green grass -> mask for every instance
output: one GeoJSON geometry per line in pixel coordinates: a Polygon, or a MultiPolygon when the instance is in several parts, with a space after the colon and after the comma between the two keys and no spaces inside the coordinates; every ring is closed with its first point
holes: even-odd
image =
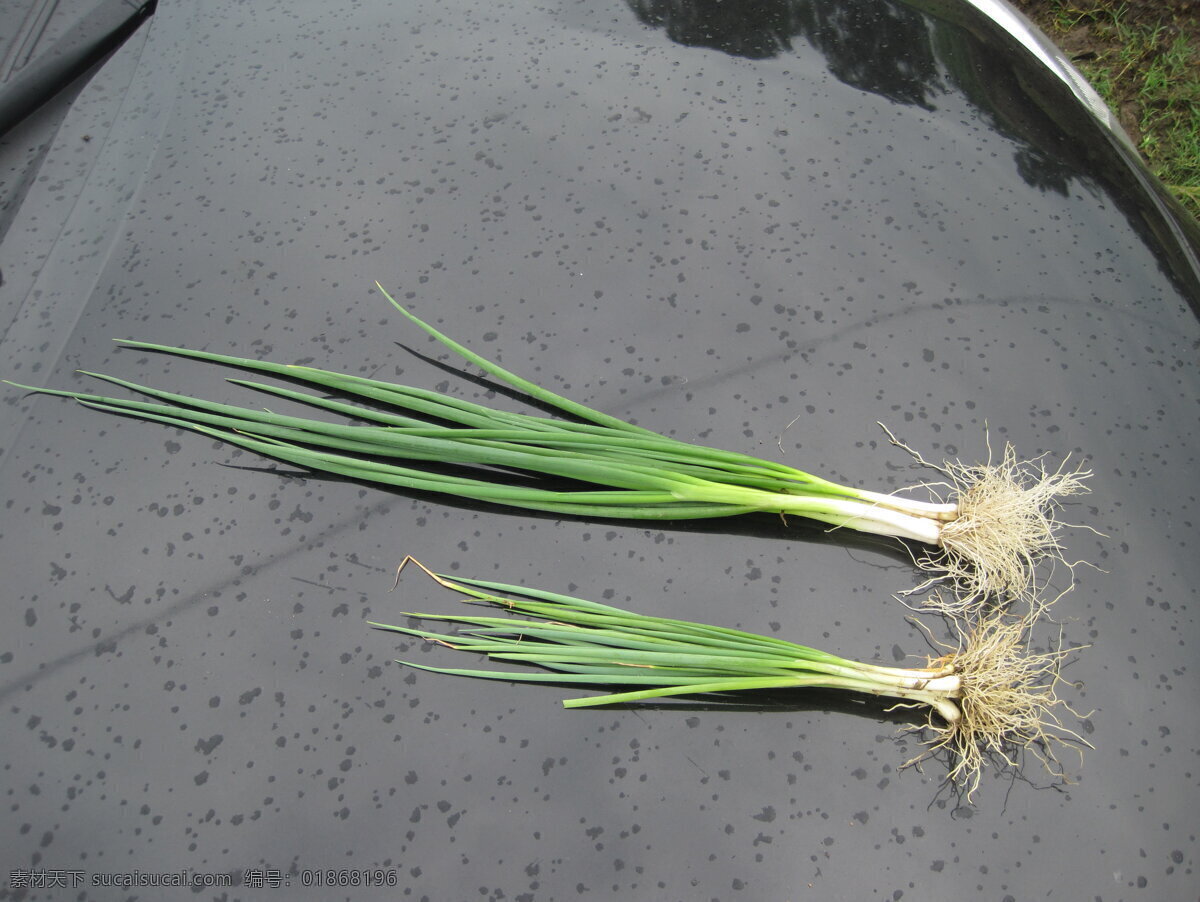
{"type": "Polygon", "coordinates": [[[1018,0],[1018,4],[1067,54],[1122,122],[1155,175],[1171,190],[1193,217],[1200,219],[1200,6],[1177,0],[1121,2],[1114,0],[1018,0]]]}

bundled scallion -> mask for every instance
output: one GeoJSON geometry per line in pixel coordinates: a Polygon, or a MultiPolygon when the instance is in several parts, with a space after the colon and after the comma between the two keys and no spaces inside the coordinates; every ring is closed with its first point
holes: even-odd
{"type": "Polygon", "coordinates": [[[123,347],[161,352],[273,375],[319,388],[322,395],[237,378],[229,381],[350,418],[346,424],[217,403],[142,386],[111,376],[87,373],[152,399],[148,401],[22,386],[34,391],[74,398],[90,407],[189,429],[282,461],[358,480],[499,504],[584,517],[653,520],[708,518],[762,512],[799,516],[844,529],[899,538],[929,546],[916,562],[936,581],[947,581],[957,590],[947,607],[965,607],[993,594],[1024,595],[1034,588],[1035,567],[1041,558],[1061,559],[1058,512],[1062,498],[1085,491],[1086,471],[1062,466],[1050,472],[1039,462],[1020,463],[1009,445],[998,462],[974,467],[951,461],[940,467],[949,499],[919,500],[842,485],[777,462],[673,439],[585,406],[532,383],[466,349],[403,308],[384,291],[384,295],[407,318],[464,359],[565,416],[547,417],[503,411],[428,390],[329,371],[136,341],[120,341],[123,347]]]}
{"type": "Polygon", "coordinates": [[[411,558],[407,558],[441,584],[477,602],[502,609],[508,616],[409,613],[405,616],[464,624],[466,628],[452,634],[372,622],[374,627],[424,639],[501,662],[535,666],[540,670],[489,670],[437,667],[406,660],[398,663],[427,671],[514,682],[539,682],[607,689],[607,694],[570,698],[562,703],[569,708],[626,703],[686,695],[813,688],[849,691],[894,699],[900,707],[926,710],[921,726],[929,735],[925,756],[943,750],[951,755],[950,779],[971,794],[977,788],[983,767],[990,762],[1017,768],[1021,751],[1032,751],[1056,774],[1063,775],[1053,751],[1056,744],[1085,742],[1060,721],[1060,712],[1071,710],[1054,692],[1065,650],[1030,651],[1027,638],[1032,618],[989,618],[962,635],[960,646],[918,668],[908,669],[858,662],[777,638],[694,622],[648,616],[569,596],[495,582],[436,574],[411,558]]]}

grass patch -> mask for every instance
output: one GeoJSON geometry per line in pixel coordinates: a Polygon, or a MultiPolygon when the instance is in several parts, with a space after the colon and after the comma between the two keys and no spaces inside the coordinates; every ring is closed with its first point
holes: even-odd
{"type": "Polygon", "coordinates": [[[1017,0],[1016,5],[1059,45],[1110,106],[1154,172],[1194,216],[1200,221],[1200,5],[1191,0],[1017,0]]]}

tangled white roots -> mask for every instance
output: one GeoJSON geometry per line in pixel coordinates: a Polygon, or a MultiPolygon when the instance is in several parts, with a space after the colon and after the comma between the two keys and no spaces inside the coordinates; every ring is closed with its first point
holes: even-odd
{"type": "Polygon", "coordinates": [[[1061,647],[1047,651],[1033,651],[1028,647],[1030,627],[1037,617],[1037,612],[1016,620],[995,615],[960,637],[961,648],[941,660],[951,662],[963,681],[958,703],[962,717],[950,724],[932,716],[924,728],[932,735],[923,754],[907,763],[914,764],[943,750],[950,755],[949,780],[965,792],[968,802],[979,785],[986,764],[1019,768],[1021,755],[1031,752],[1053,776],[1063,780],[1065,772],[1055,753],[1056,748],[1070,744],[1082,755],[1082,747],[1091,745],[1062,723],[1063,712],[1082,719],[1055,691],[1064,659],[1072,652],[1061,647]]]}
{"type": "Polygon", "coordinates": [[[1047,470],[1042,458],[1020,462],[1012,445],[1006,443],[1001,460],[980,465],[966,465],[954,460],[936,466],[893,437],[892,441],[912,454],[921,464],[937,470],[946,477],[945,486],[958,506],[958,516],[942,526],[939,548],[918,560],[918,567],[934,575],[927,582],[911,591],[918,592],[940,582],[954,586],[954,596],[940,594],[931,606],[952,615],[973,609],[988,597],[1030,598],[1037,592],[1036,566],[1043,559],[1066,564],[1058,533],[1066,524],[1058,518],[1062,499],[1089,491],[1084,481],[1092,474],[1081,466],[1070,470],[1067,459],[1054,471],[1047,470]]]}

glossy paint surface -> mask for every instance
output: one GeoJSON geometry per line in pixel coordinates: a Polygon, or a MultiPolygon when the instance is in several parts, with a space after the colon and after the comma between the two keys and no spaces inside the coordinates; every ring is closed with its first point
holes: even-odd
{"type": "MultiPolygon", "coordinates": [[[[1037,763],[987,775],[971,806],[943,786],[944,762],[902,768],[921,749],[900,713],[868,700],[810,693],[567,712],[561,687],[513,686],[403,670],[395,656],[463,667],[451,653],[369,630],[364,623],[458,603],[415,573],[388,590],[405,553],[440,570],[576,594],[642,611],[771,633],[867,661],[906,662],[930,651],[896,594],[918,581],[904,548],[762,517],[678,525],[564,520],[308,477],[202,438],[7,390],[0,408],[2,777],[1,873],[65,868],[84,874],[72,898],[197,898],[191,890],[90,886],[112,873],[233,875],[198,898],[643,899],[1173,899],[1194,897],[1197,834],[1196,517],[1200,330],[1195,248],[1117,141],[982,15],[948,3],[560,3],[168,3],[79,97],[1,249],[4,377],[56,387],[83,386],[78,367],[225,401],[256,404],[218,368],[112,347],[126,337],[362,373],[521,409],[438,363],[458,364],[388,308],[373,280],[458,341],[569,397],[673,435],[784,461],[882,491],[930,479],[874,425],[879,420],[931,459],[981,460],[1010,440],[1023,456],[1089,460],[1094,493],[1067,509],[1069,549],[1078,586],[1056,606],[1064,641],[1083,648],[1063,676],[1093,750],[1063,758],[1073,783],[1055,787],[1037,763]],[[327,869],[360,875],[358,888],[313,886],[327,869]],[[245,885],[276,872],[287,887],[245,885]],[[80,165],[78,137],[99,144],[80,165]]],[[[67,898],[6,883],[1,898],[67,898]]]]}

